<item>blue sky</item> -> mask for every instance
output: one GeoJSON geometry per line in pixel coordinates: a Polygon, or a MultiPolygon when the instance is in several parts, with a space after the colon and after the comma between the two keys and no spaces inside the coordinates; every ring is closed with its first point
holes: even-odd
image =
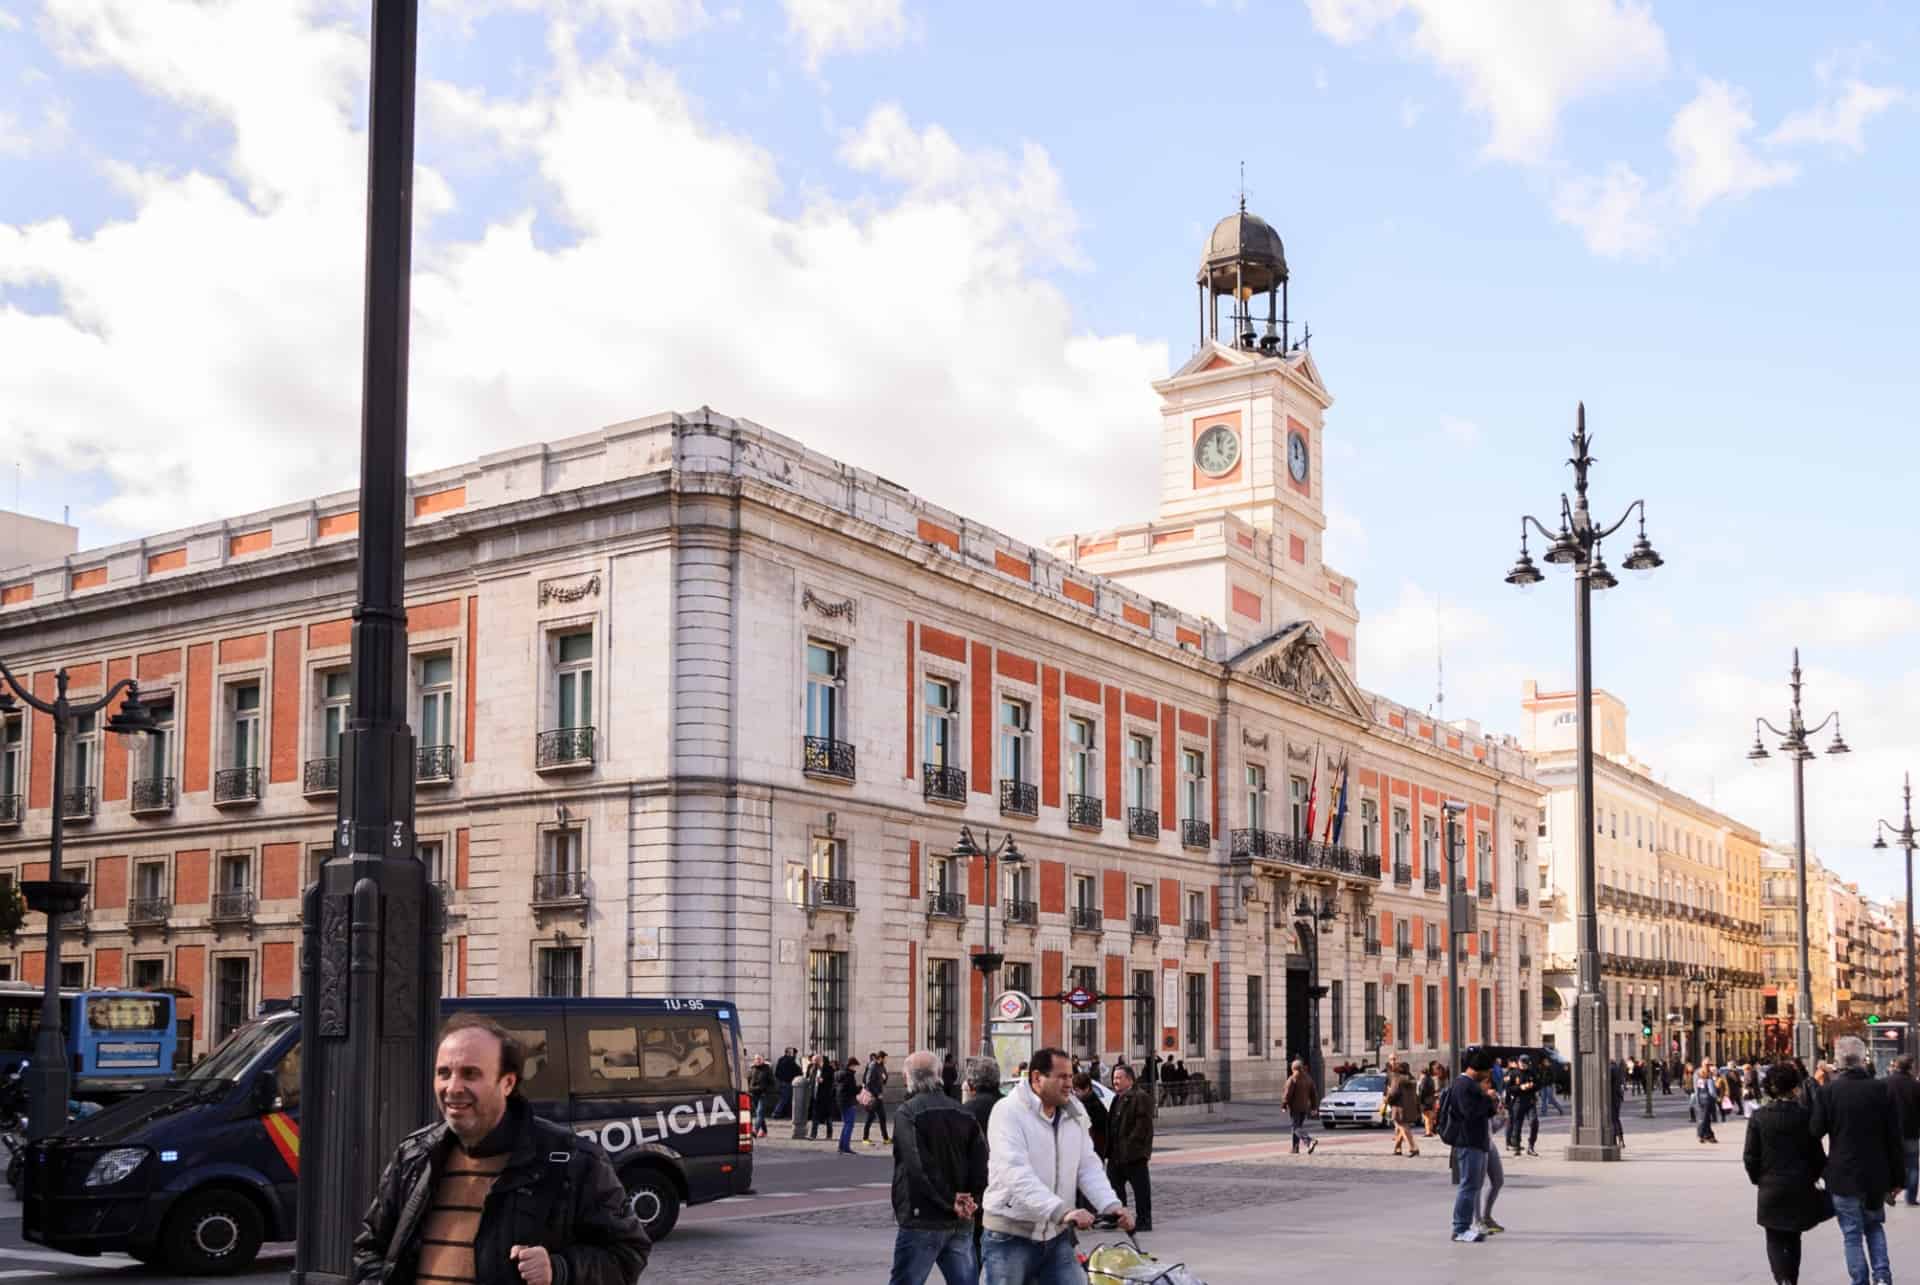
{"type": "MultiPolygon", "coordinates": [[[[1330,561],[1360,581],[1362,682],[1415,705],[1432,696],[1435,630],[1445,639],[1449,713],[1514,727],[1521,680],[1570,678],[1569,588],[1561,578],[1524,597],[1502,585],[1521,511],[1553,508],[1576,400],[1588,403],[1602,508],[1644,496],[1667,569],[1603,597],[1595,643],[1598,680],[1629,703],[1636,750],[1670,781],[1779,836],[1790,833],[1786,768],[1742,763],[1753,714],[1782,715],[1790,647],[1804,646],[1815,713],[1839,705],[1856,755],[1814,771],[1809,829],[1834,866],[1886,891],[1895,867],[1866,853],[1872,817],[1893,810],[1920,724],[1920,604],[1909,568],[1911,357],[1920,12],[1910,6],[1397,0],[1078,6],[871,0],[496,0],[422,7],[413,464],[422,469],[513,443],[699,403],[751,417],[1029,539],[1141,517],[1153,506],[1157,423],[1147,383],[1192,350],[1194,265],[1206,228],[1232,207],[1244,161],[1248,199],[1286,238],[1295,309],[1338,401],[1329,418],[1330,561]]],[[[89,545],[351,484],[356,423],[365,53],[362,5],[0,0],[0,501],[46,517],[70,505],[89,545]]]]}

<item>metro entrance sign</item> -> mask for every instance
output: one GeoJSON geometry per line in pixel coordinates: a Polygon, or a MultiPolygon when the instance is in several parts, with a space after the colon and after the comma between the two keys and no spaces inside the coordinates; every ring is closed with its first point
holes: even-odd
{"type": "Polygon", "coordinates": [[[1036,1013],[1032,999],[1022,991],[1009,990],[1001,993],[993,1002],[990,1035],[993,1060],[999,1065],[1003,1084],[1013,1084],[1021,1067],[1031,1062],[1035,1046],[1036,1013]]]}
{"type": "Polygon", "coordinates": [[[1085,1010],[1093,1006],[1097,998],[1089,991],[1083,987],[1077,986],[1066,994],[1064,1001],[1076,1010],[1085,1010]]]}

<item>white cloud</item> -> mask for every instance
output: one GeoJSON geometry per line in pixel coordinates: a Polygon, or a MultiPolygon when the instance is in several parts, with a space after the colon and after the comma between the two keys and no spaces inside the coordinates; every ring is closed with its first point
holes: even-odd
{"type": "Polygon", "coordinates": [[[1913,97],[1906,91],[1898,88],[1871,85],[1851,78],[1841,86],[1838,94],[1808,109],[1788,115],[1765,140],[1772,145],[1818,144],[1840,147],[1858,154],[1864,151],[1864,128],[1869,120],[1895,106],[1911,102],[1913,97]]]}
{"type": "Polygon", "coordinates": [[[434,5],[460,21],[470,31],[479,20],[497,11],[549,14],[555,21],[555,30],[562,38],[580,25],[604,22],[615,34],[621,54],[632,54],[633,42],[663,43],[678,39],[709,26],[712,20],[702,0],[431,0],[434,5]]]}
{"type": "Polygon", "coordinates": [[[1442,434],[1454,444],[1464,447],[1478,446],[1483,439],[1483,433],[1476,422],[1452,415],[1441,415],[1439,423],[1442,434]]]}
{"type": "Polygon", "coordinates": [[[1462,84],[1469,109],[1488,118],[1492,129],[1485,153],[1501,160],[1536,162],[1545,159],[1554,140],[1560,111],[1572,101],[1658,76],[1667,66],[1666,38],[1647,5],[1627,0],[1561,0],[1557,4],[1530,0],[1480,0],[1475,4],[1446,0],[1306,0],[1314,26],[1339,44],[1354,44],[1374,36],[1402,14],[1412,15],[1411,48],[1462,84]]]}
{"type": "MultiPolygon", "coordinates": [[[[410,462],[416,471],[665,409],[715,408],[755,420],[1031,540],[1152,511],[1158,414],[1149,382],[1170,366],[1164,345],[1076,329],[1068,299],[1038,272],[1075,259],[1073,210],[1044,150],[964,149],[942,130],[883,108],[843,140],[843,155],[867,189],[845,199],[785,197],[777,159],[749,140],[712,127],[675,78],[637,58],[584,62],[563,48],[539,88],[504,97],[423,84],[420,101],[448,131],[536,171],[552,207],[500,216],[469,241],[438,236],[431,214],[461,199],[460,179],[422,172],[417,199],[410,462]]],[[[62,301],[55,316],[0,311],[0,440],[21,446],[30,467],[103,471],[114,494],[91,518],[124,532],[154,531],[353,485],[358,409],[365,139],[350,123],[365,92],[365,39],[275,4],[207,11],[192,0],[91,0],[55,11],[67,57],[131,79],[190,116],[226,149],[185,174],[115,168],[134,213],[83,236],[62,221],[0,228],[0,285],[42,284],[62,301]]]]}
{"type": "Polygon", "coordinates": [[[1667,137],[1676,161],[1675,187],[1679,202],[1687,213],[1696,214],[1714,201],[1739,198],[1759,190],[1789,182],[1798,174],[1795,165],[1763,161],[1754,155],[1746,140],[1754,125],[1746,94],[1723,82],[1703,78],[1696,96],[1676,114],[1667,137]]]}
{"type": "Polygon", "coordinates": [[[1424,105],[1408,99],[1401,104],[1399,118],[1403,128],[1413,128],[1419,121],[1425,110],[1424,105]]]}
{"type": "Polygon", "coordinates": [[[1795,638],[1816,646],[1823,644],[1848,646],[1876,644],[1920,634],[1920,600],[1910,595],[1867,590],[1834,590],[1814,596],[1783,600],[1756,613],[1754,628],[1774,636],[1795,638]]]}
{"type": "Polygon", "coordinates": [[[787,17],[789,33],[803,42],[808,65],[816,69],[827,56],[840,52],[859,52],[898,45],[906,36],[907,23],[902,0],[780,0],[787,17]]]}
{"type": "Polygon", "coordinates": [[[1576,176],[1557,185],[1551,205],[1556,218],[1578,229],[1591,252],[1610,258],[1641,258],[1651,253],[1659,244],[1664,233],[1650,213],[1646,181],[1631,166],[1616,162],[1600,176],[1576,176]]]}
{"type": "Polygon", "coordinates": [[[1445,602],[1412,581],[1401,581],[1395,605],[1382,612],[1367,615],[1362,621],[1361,648],[1370,687],[1387,678],[1405,679],[1415,673],[1425,675],[1425,684],[1431,686],[1438,648],[1464,659],[1473,644],[1489,638],[1493,631],[1492,619],[1476,609],[1457,602],[1445,602]]]}

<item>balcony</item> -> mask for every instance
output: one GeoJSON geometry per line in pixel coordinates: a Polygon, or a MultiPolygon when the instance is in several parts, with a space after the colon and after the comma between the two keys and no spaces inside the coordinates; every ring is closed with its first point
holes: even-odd
{"type": "Polygon", "coordinates": [[[1149,840],[1157,840],[1160,833],[1160,819],[1157,810],[1135,807],[1129,807],[1127,811],[1128,834],[1130,838],[1149,840]]]}
{"type": "Polygon", "coordinates": [[[164,925],[171,914],[171,902],[165,897],[135,897],[129,900],[126,915],[126,923],[130,929],[137,926],[164,925]]]}
{"type": "Polygon", "coordinates": [[[1514,899],[1516,907],[1525,907],[1529,905],[1530,895],[1527,889],[1523,886],[1516,886],[1514,892],[1514,899]]]}
{"type": "Polygon", "coordinates": [[[1104,918],[1101,908],[1087,905],[1074,905],[1069,908],[1070,927],[1071,931],[1097,934],[1103,932],[1104,918]]]}
{"type": "Polygon", "coordinates": [[[61,814],[65,821],[92,821],[97,813],[97,792],[94,787],[82,787],[67,791],[61,796],[61,814]]]}
{"type": "Polygon", "coordinates": [[[538,733],[536,739],[535,770],[539,772],[560,772],[590,769],[595,761],[595,729],[591,725],[555,729],[538,733]]]}
{"type": "Polygon", "coordinates": [[[1031,899],[1009,898],[1002,903],[1003,911],[1003,922],[1008,925],[1022,925],[1035,928],[1038,921],[1038,910],[1037,903],[1031,899]]]}
{"type": "Polygon", "coordinates": [[[807,909],[812,910],[830,910],[850,912],[856,909],[856,886],[854,880],[842,879],[810,878],[807,887],[807,909]]]}
{"type": "Polygon", "coordinates": [[[1491,901],[1494,896],[1494,887],[1491,881],[1481,880],[1478,884],[1478,898],[1482,901],[1491,901]]]}
{"type": "Polygon", "coordinates": [[[583,905],[588,899],[585,870],[565,870],[536,873],[533,878],[533,906],[583,905]]]}
{"type": "Polygon", "coordinates": [[[303,794],[310,798],[336,794],[339,788],[340,762],[339,757],[324,757],[306,761],[303,766],[302,783],[303,794]]]}
{"type": "Polygon", "coordinates": [[[1382,944],[1378,938],[1368,938],[1363,941],[1363,956],[1378,958],[1382,952],[1382,944]]]}
{"type": "Polygon", "coordinates": [[[962,806],[966,804],[967,776],[965,770],[926,762],[923,766],[923,798],[927,801],[962,806]]]}
{"type": "Polygon", "coordinates": [[[1428,942],[1425,948],[1426,957],[1429,962],[1440,962],[1443,957],[1443,948],[1438,942],[1428,942]]]}
{"type": "Polygon", "coordinates": [[[803,738],[803,772],[809,776],[835,780],[850,781],[856,779],[856,752],[853,744],[825,737],[809,735],[803,738]]]}
{"type": "Polygon", "coordinates": [[[1235,829],[1230,832],[1230,858],[1236,862],[1246,862],[1256,858],[1278,857],[1278,836],[1261,829],[1235,829]]]}
{"type": "Polygon", "coordinates": [[[214,923],[233,922],[246,922],[252,919],[256,906],[254,894],[249,891],[226,891],[212,895],[209,919],[214,923]]]}
{"type": "Polygon", "coordinates": [[[1442,886],[1442,878],[1438,869],[1430,866],[1423,873],[1423,886],[1425,890],[1430,892],[1440,890],[1442,886]]]}
{"type": "Polygon", "coordinates": [[[1067,821],[1070,827],[1097,831],[1103,827],[1103,801],[1100,797],[1074,794],[1067,797],[1067,821]]]}
{"type": "Polygon", "coordinates": [[[1000,809],[1003,815],[1031,818],[1037,816],[1039,807],[1039,790],[1035,783],[1003,778],[999,783],[1000,809]]]}
{"type": "Polygon", "coordinates": [[[1397,887],[1410,888],[1412,884],[1412,869],[1409,863],[1395,862],[1392,871],[1393,882],[1397,887]]]}
{"type": "Polygon", "coordinates": [[[448,745],[415,747],[415,780],[417,784],[430,785],[450,784],[453,780],[455,772],[455,747],[448,745]]]}
{"type": "Polygon", "coordinates": [[[963,893],[934,891],[927,894],[926,907],[928,918],[956,921],[964,921],[966,908],[966,899],[963,893]]]}
{"type": "Polygon", "coordinates": [[[1410,941],[1397,941],[1396,946],[1396,956],[1398,960],[1411,961],[1413,957],[1413,948],[1410,941]]]}
{"type": "Polygon", "coordinates": [[[1157,937],[1159,933],[1159,918],[1155,915],[1136,912],[1130,918],[1131,931],[1135,936],[1157,937]]]}
{"type": "Polygon", "coordinates": [[[167,777],[136,779],[131,785],[130,796],[130,810],[133,815],[163,814],[174,810],[177,798],[176,778],[167,777]]]}
{"type": "Polygon", "coordinates": [[[1183,847],[1194,849],[1205,849],[1210,846],[1211,831],[1209,822],[1203,820],[1183,819],[1181,823],[1181,840],[1183,847]]]}
{"type": "Polygon", "coordinates": [[[1532,958],[1530,953],[1524,951],[1518,954],[1518,967],[1523,972],[1528,971],[1532,965],[1532,958]]]}
{"type": "Polygon", "coordinates": [[[21,824],[24,812],[24,800],[21,794],[0,794],[0,827],[14,827],[21,824]]]}
{"type": "Polygon", "coordinates": [[[256,767],[241,767],[217,770],[214,775],[213,788],[213,801],[217,807],[258,803],[261,797],[261,770],[256,767]]]}

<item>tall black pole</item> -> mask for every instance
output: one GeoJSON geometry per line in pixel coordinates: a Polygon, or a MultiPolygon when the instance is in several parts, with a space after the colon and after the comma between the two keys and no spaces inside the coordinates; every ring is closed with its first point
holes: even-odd
{"type": "Polygon", "coordinates": [[[1458,941],[1460,930],[1457,913],[1461,901],[1455,878],[1457,836],[1457,814],[1450,806],[1445,810],[1446,842],[1445,858],[1447,893],[1447,973],[1449,990],[1447,996],[1449,1055],[1450,1071],[1457,1076],[1461,1070],[1461,1031],[1462,1027],[1461,998],[1458,982],[1458,941]]]}
{"type": "Polygon", "coordinates": [[[1913,825],[1911,777],[1908,773],[1903,779],[1903,803],[1902,822],[1897,826],[1883,819],[1879,821],[1874,846],[1877,850],[1887,847],[1885,831],[1893,831],[1896,844],[1903,850],[1905,859],[1906,894],[1904,903],[1905,1023],[1902,1040],[1902,1052],[1909,1057],[1920,1057],[1920,1009],[1916,1009],[1915,946],[1913,920],[1913,858],[1916,847],[1920,847],[1920,836],[1913,825]]]}
{"type": "Polygon", "coordinates": [[[431,1062],[439,980],[439,920],[414,843],[414,741],[406,720],[405,522],[411,218],[417,0],[373,0],[357,602],[352,631],[352,706],[341,744],[341,777],[334,851],[304,899],[302,970],[303,1167],[293,1285],[345,1285],[351,1277],[351,1244],[383,1165],[401,1138],[429,1118],[431,1062]]]}
{"type": "MultiPolygon", "coordinates": [[[[1574,567],[1574,615],[1576,662],[1577,790],[1576,815],[1580,830],[1578,881],[1577,993],[1575,1004],[1574,1116],[1567,1158],[1577,1160],[1618,1160],[1620,1152],[1613,1126],[1608,1052],[1609,1026],[1606,999],[1602,984],[1598,931],[1594,813],[1591,645],[1591,558],[1574,567]]],[[[1579,506],[1585,511],[1584,485],[1579,506]]]]}
{"type": "MultiPolygon", "coordinates": [[[[41,1019],[26,1080],[29,1103],[29,1137],[44,1138],[66,1125],[71,1087],[64,1030],[64,1014],[59,991],[61,903],[55,898],[45,906],[47,940],[44,959],[41,1019]]],[[[64,880],[63,857],[66,767],[71,716],[66,697],[68,678],[65,668],[56,673],[57,686],[52,717],[54,747],[53,792],[48,878],[55,886],[64,880]]]]}
{"type": "MultiPolygon", "coordinates": [[[[1795,833],[1796,839],[1798,981],[1799,1016],[1794,1028],[1794,1053],[1810,1067],[1816,1059],[1810,962],[1808,865],[1806,843],[1804,777],[1805,758],[1801,753],[1793,752],[1795,833]]],[[[1795,682],[1797,715],[1798,669],[1796,649],[1795,682]]]]}

